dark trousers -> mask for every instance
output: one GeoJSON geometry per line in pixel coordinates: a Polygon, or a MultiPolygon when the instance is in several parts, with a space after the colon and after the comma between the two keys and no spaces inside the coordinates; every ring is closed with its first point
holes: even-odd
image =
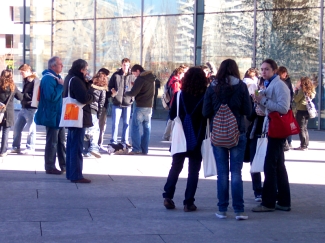
{"type": "Polygon", "coordinates": [[[63,128],[58,128],[60,129],[50,127],[46,127],[46,135],[45,156],[44,154],[45,162],[45,170],[48,170],[55,169],[56,155],[57,155],[59,163],[61,170],[65,170],[66,168],[66,157],[65,136],[65,129],[63,128]]]}
{"type": "Polygon", "coordinates": [[[200,151],[192,151],[190,152],[180,153],[173,155],[172,166],[169,173],[166,184],[165,183],[163,197],[173,199],[179,175],[182,170],[184,162],[187,156],[189,161],[188,173],[187,184],[185,194],[185,199],[183,202],[184,205],[192,205],[195,201],[194,197],[196,192],[201,165],[202,157],[200,151]]]}
{"type": "MultiPolygon", "coordinates": [[[[261,173],[257,172],[259,173],[251,173],[252,183],[252,185],[255,197],[257,196],[261,196],[262,194],[262,186],[261,177],[261,173]]],[[[258,138],[257,136],[253,136],[255,137],[249,141],[250,157],[250,163],[252,164],[256,151],[257,142],[258,138]]]]}
{"type": "Polygon", "coordinates": [[[11,127],[0,126],[0,129],[2,129],[2,133],[1,144],[0,154],[3,154],[7,152],[8,142],[8,138],[9,132],[11,127]]]}
{"type": "Polygon", "coordinates": [[[284,162],[284,153],[283,146],[286,139],[278,139],[269,137],[268,140],[267,150],[265,160],[264,168],[265,180],[263,186],[262,201],[262,205],[269,208],[274,208],[277,200],[280,206],[290,207],[291,203],[289,182],[287,173],[286,168],[284,162]]]}
{"type": "Polygon", "coordinates": [[[85,128],[68,128],[67,145],[66,166],[66,178],[69,180],[76,180],[83,179],[82,171],[83,167],[83,159],[82,155],[84,138],[85,132],[85,128]]]}
{"type": "Polygon", "coordinates": [[[307,128],[309,116],[308,111],[298,110],[296,114],[296,119],[299,125],[300,129],[299,137],[300,139],[300,147],[305,148],[307,148],[309,145],[309,136],[307,128]]]}

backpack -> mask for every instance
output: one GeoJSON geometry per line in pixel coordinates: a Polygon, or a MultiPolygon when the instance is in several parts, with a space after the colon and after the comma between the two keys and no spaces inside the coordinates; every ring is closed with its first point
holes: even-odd
{"type": "Polygon", "coordinates": [[[163,107],[164,107],[164,109],[168,110],[170,109],[169,104],[170,106],[171,96],[171,88],[169,84],[170,82],[170,80],[168,80],[164,86],[163,93],[161,98],[163,107]]]}
{"type": "Polygon", "coordinates": [[[197,145],[197,137],[200,132],[202,125],[202,120],[201,122],[200,129],[197,135],[195,133],[192,122],[192,116],[194,112],[203,99],[203,96],[201,99],[197,104],[193,110],[191,114],[188,114],[186,110],[185,103],[183,99],[182,92],[180,96],[181,96],[184,110],[186,114],[184,119],[183,122],[183,128],[186,140],[187,150],[187,151],[191,151],[194,150],[197,145]]]}
{"type": "Polygon", "coordinates": [[[238,145],[239,137],[240,134],[238,129],[238,125],[236,119],[234,115],[230,109],[227,104],[221,104],[220,108],[219,109],[215,115],[213,119],[213,125],[211,137],[211,141],[214,146],[220,147],[224,147],[229,149],[238,145]]]}

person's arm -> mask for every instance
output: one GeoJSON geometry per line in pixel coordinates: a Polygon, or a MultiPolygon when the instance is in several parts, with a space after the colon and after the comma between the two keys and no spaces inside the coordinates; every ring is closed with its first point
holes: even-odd
{"type": "Polygon", "coordinates": [[[98,108],[97,117],[99,118],[101,115],[103,109],[104,103],[105,105],[106,95],[106,90],[102,90],[100,93],[99,99],[98,102],[98,108]]]}
{"type": "Polygon", "coordinates": [[[108,99],[108,98],[112,97],[112,90],[113,88],[116,92],[117,91],[116,88],[117,90],[116,80],[116,76],[117,75],[113,74],[110,79],[108,85],[108,90],[106,94],[106,98],[108,99]]]}
{"type": "Polygon", "coordinates": [[[299,103],[304,99],[305,99],[304,93],[303,93],[302,89],[299,89],[299,90],[295,92],[294,97],[294,101],[297,105],[299,103]]]}
{"type": "Polygon", "coordinates": [[[212,99],[211,90],[214,92],[210,86],[209,86],[206,91],[204,97],[203,105],[202,110],[202,115],[207,118],[212,118],[214,114],[212,99]]]}
{"type": "Polygon", "coordinates": [[[70,86],[70,93],[73,93],[76,100],[81,103],[84,104],[88,104],[92,103],[94,99],[92,90],[91,89],[87,89],[86,83],[81,83],[85,81],[80,80],[82,79],[77,78],[73,78],[71,81],[70,86]]]}
{"type": "Polygon", "coordinates": [[[133,86],[131,90],[124,93],[126,97],[127,96],[134,96],[134,97],[139,93],[143,86],[144,82],[145,81],[140,78],[137,78],[134,82],[133,86]]]}
{"type": "Polygon", "coordinates": [[[57,102],[62,96],[63,89],[63,85],[59,83],[56,79],[50,76],[45,76],[42,78],[41,85],[41,89],[43,93],[45,99],[51,102],[57,102]]]}
{"type": "Polygon", "coordinates": [[[263,96],[260,102],[260,104],[270,111],[276,111],[282,114],[286,114],[288,111],[290,107],[290,93],[289,89],[285,83],[281,81],[280,83],[279,81],[275,87],[273,87],[273,92],[271,92],[271,96],[275,92],[275,96],[272,100],[272,97],[267,98],[266,96],[263,96]]]}
{"type": "Polygon", "coordinates": [[[23,92],[22,94],[18,89],[16,85],[15,87],[14,94],[14,96],[16,99],[21,101],[22,100],[24,95],[23,96],[23,92]]]}

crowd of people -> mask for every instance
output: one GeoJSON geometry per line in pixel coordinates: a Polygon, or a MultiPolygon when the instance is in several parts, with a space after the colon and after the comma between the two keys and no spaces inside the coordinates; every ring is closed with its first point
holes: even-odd
{"type": "MultiPolygon", "coordinates": [[[[117,148],[114,154],[133,155],[147,155],[150,141],[152,109],[154,103],[156,78],[152,71],[146,70],[138,63],[132,66],[128,58],[122,59],[120,68],[108,79],[110,72],[107,68],[103,67],[90,79],[88,69],[88,63],[82,59],[75,60],[64,80],[60,75],[63,69],[62,59],[54,55],[48,62],[48,68],[42,72],[41,81],[29,65],[23,64],[18,69],[23,79],[22,92],[14,83],[12,70],[3,70],[0,79],[0,112],[2,135],[0,153],[0,157],[5,157],[8,153],[31,154],[35,153],[36,133],[36,124],[46,126],[46,137],[44,163],[46,174],[60,175],[65,173],[68,180],[74,183],[91,183],[82,174],[83,158],[93,156],[99,159],[105,148],[103,144],[103,136],[105,132],[108,104],[112,102],[112,122],[110,143],[106,149],[117,148]],[[82,107],[81,127],[60,127],[64,97],[75,99],[82,107]],[[21,151],[22,132],[25,126],[28,130],[26,149],[21,151]],[[21,100],[21,108],[15,122],[13,99],[21,100]],[[8,134],[13,125],[13,139],[11,151],[8,148],[8,134]],[[119,122],[121,117],[123,122],[121,140],[118,141],[119,122]],[[36,95],[38,99],[38,105],[32,105],[36,95]],[[55,165],[57,157],[60,171],[55,165]],[[40,89],[35,89],[37,81],[40,89]]],[[[212,121],[222,105],[227,105],[235,118],[239,132],[238,141],[235,146],[225,147],[212,144],[217,170],[217,187],[218,207],[217,218],[226,219],[229,203],[229,183],[231,187],[232,205],[237,221],[249,218],[244,212],[242,170],[244,158],[248,152],[248,160],[252,163],[255,155],[258,139],[268,134],[268,114],[274,111],[285,114],[296,105],[296,118],[300,127],[300,146],[294,150],[307,151],[309,143],[309,139],[307,127],[309,116],[306,105],[306,97],[313,99],[316,93],[314,85],[310,78],[302,77],[293,87],[286,67],[280,66],[272,59],[267,59],[262,62],[259,73],[257,68],[249,68],[242,81],[237,63],[230,58],[222,62],[217,71],[212,64],[190,67],[182,65],[174,70],[167,82],[168,91],[171,98],[168,104],[169,112],[162,140],[171,141],[174,120],[178,115],[183,124],[189,113],[193,132],[196,138],[195,145],[187,148],[185,152],[172,154],[172,163],[162,195],[164,199],[163,205],[168,209],[176,208],[173,199],[178,178],[186,157],[189,162],[188,179],[183,204],[185,213],[198,210],[194,202],[202,162],[201,145],[205,137],[206,125],[209,118],[211,130],[217,129],[212,121]]],[[[268,141],[264,164],[264,173],[265,179],[262,184],[261,173],[251,173],[255,201],[261,203],[252,209],[253,212],[268,212],[276,210],[291,211],[290,189],[283,153],[291,148],[291,136],[287,138],[276,138],[268,137],[268,141]]]]}

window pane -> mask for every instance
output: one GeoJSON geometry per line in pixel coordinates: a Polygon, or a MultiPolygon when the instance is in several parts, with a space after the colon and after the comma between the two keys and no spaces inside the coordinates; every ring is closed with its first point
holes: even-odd
{"type": "Polygon", "coordinates": [[[144,67],[153,71],[162,82],[168,81],[167,80],[174,69],[182,64],[193,65],[194,57],[193,49],[194,51],[193,15],[184,15],[180,16],[172,16],[146,17],[144,20],[144,30],[145,30],[143,43],[143,55],[145,62],[144,67]]]}
{"type": "Polygon", "coordinates": [[[234,13],[206,14],[204,20],[202,51],[202,63],[213,62],[217,68],[222,61],[228,58],[234,59],[238,64],[242,77],[248,68],[252,67],[253,47],[253,12],[232,12],[234,13]]]}
{"type": "Polygon", "coordinates": [[[206,13],[218,12],[227,11],[234,11],[253,10],[254,8],[254,0],[217,0],[219,1],[213,0],[204,0],[204,6],[205,4],[204,11],[206,13]]]}
{"type": "Polygon", "coordinates": [[[121,60],[124,58],[129,58],[131,62],[131,65],[138,63],[140,63],[140,30],[141,18],[132,18],[132,25],[130,25],[130,18],[118,18],[120,19],[115,19],[97,20],[96,43],[96,68],[95,72],[102,67],[106,67],[110,70],[111,74],[117,70],[121,65],[121,60]]]}
{"type": "Polygon", "coordinates": [[[54,23],[53,50],[53,56],[59,56],[62,60],[64,65],[62,75],[66,76],[70,68],[71,68],[72,62],[78,59],[85,59],[88,63],[90,72],[93,73],[93,35],[94,21],[90,20],[76,20],[74,21],[62,21],[54,23]]]}
{"type": "Polygon", "coordinates": [[[51,14],[52,0],[31,0],[30,11],[31,12],[30,17],[30,21],[50,21],[51,19],[51,14]]]}
{"type": "Polygon", "coordinates": [[[140,16],[141,14],[141,0],[97,0],[96,15],[97,18],[104,18],[119,17],[140,16]]]}
{"type": "Polygon", "coordinates": [[[144,15],[157,15],[178,14],[190,14],[194,13],[194,0],[184,0],[180,1],[170,0],[144,0],[144,15]]]}
{"type": "MultiPolygon", "coordinates": [[[[318,0],[301,0],[297,1],[287,0],[257,0],[257,8],[260,9],[276,9],[291,8],[289,9],[297,8],[316,7],[320,7],[320,1],[318,0]]],[[[247,0],[252,2],[254,1],[252,0],[247,0]]]]}
{"type": "Polygon", "coordinates": [[[93,19],[94,17],[94,4],[93,6],[94,1],[90,1],[70,0],[58,0],[54,1],[54,20],[68,20],[89,19],[93,19]]]}

